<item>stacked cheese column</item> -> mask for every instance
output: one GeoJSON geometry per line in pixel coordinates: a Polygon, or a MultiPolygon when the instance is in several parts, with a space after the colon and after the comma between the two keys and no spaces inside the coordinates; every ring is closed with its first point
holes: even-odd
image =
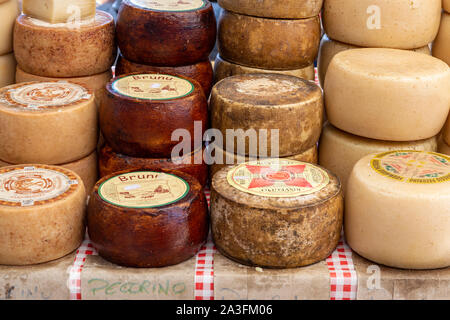
{"type": "Polygon", "coordinates": [[[294,0],[279,1],[275,0],[218,0],[219,4],[223,9],[219,22],[219,54],[216,59],[215,68],[215,82],[219,81],[224,78],[233,75],[255,73],[276,73],[291,75],[310,80],[314,80],[314,61],[318,51],[321,32],[319,16],[323,1],[309,0],[302,1],[294,0]]]}
{"type": "Polygon", "coordinates": [[[13,43],[12,38],[14,22],[20,11],[19,7],[18,0],[0,0],[0,88],[14,83],[14,79],[16,63],[13,52],[13,43]]]}
{"type": "Polygon", "coordinates": [[[179,75],[194,79],[200,83],[207,98],[211,89],[213,78],[213,72],[209,56],[214,47],[216,40],[216,20],[213,8],[210,2],[206,0],[189,0],[185,1],[167,0],[156,0],[152,1],[138,0],[124,0],[119,10],[117,21],[117,39],[121,53],[116,68],[116,75],[120,75],[139,72],[144,73],[165,73],[179,75]]]}

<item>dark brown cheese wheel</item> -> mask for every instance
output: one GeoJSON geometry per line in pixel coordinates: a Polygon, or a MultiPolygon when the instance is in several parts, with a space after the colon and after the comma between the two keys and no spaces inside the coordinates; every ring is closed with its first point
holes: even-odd
{"type": "Polygon", "coordinates": [[[228,61],[245,66],[264,69],[285,70],[300,69],[308,66],[313,63],[318,52],[321,33],[320,22],[318,17],[314,17],[306,19],[292,20],[282,20],[254,17],[237,14],[223,10],[219,22],[218,39],[219,51],[222,58],[228,61]]]}
{"type": "Polygon", "coordinates": [[[171,141],[173,132],[178,129],[184,129],[192,137],[191,150],[194,149],[194,122],[198,121],[202,128],[201,135],[206,130],[208,119],[207,100],[200,85],[197,81],[183,77],[165,74],[132,74],[118,77],[111,80],[106,87],[106,94],[100,106],[100,126],[104,139],[115,152],[135,157],[170,158],[173,149],[180,141],[171,141]]]}
{"type": "Polygon", "coordinates": [[[276,74],[249,74],[229,77],[216,84],[213,88],[210,101],[211,115],[211,124],[213,128],[220,130],[224,138],[224,148],[231,153],[234,148],[234,153],[256,157],[262,155],[264,151],[258,147],[264,144],[265,134],[260,134],[260,130],[267,130],[267,157],[277,156],[272,148],[272,138],[278,143],[278,156],[286,157],[302,153],[316,144],[320,136],[322,126],[323,110],[322,90],[313,82],[292,76],[276,74]],[[239,141],[243,141],[245,134],[253,132],[257,138],[256,150],[252,150],[251,140],[246,142],[244,148],[240,148],[239,141]],[[276,141],[276,130],[278,130],[278,141],[276,141]],[[229,131],[234,129],[234,134],[229,131]]]}
{"type": "Polygon", "coordinates": [[[171,158],[140,158],[132,157],[116,153],[107,145],[104,145],[99,152],[99,166],[100,176],[102,177],[121,171],[129,169],[137,169],[149,167],[160,169],[177,170],[188,174],[196,178],[204,188],[208,179],[208,167],[203,160],[203,147],[185,156],[173,159],[171,158]]]}
{"type": "Polygon", "coordinates": [[[211,209],[211,218],[213,239],[218,250],[226,256],[243,264],[256,266],[276,268],[287,268],[304,266],[326,259],[335,248],[340,237],[343,218],[343,199],[340,182],[335,175],[324,169],[312,164],[285,159],[265,159],[222,169],[212,178],[211,209]]]}
{"type": "Polygon", "coordinates": [[[168,171],[160,172],[143,170],[135,172],[128,170],[105,177],[96,184],[90,198],[88,209],[88,229],[90,238],[100,255],[107,260],[120,265],[131,267],[160,267],[177,264],[188,259],[196,254],[206,239],[208,232],[207,204],[201,185],[194,177],[178,171],[168,171]]]}
{"type": "Polygon", "coordinates": [[[161,67],[135,63],[127,59],[120,55],[116,66],[116,76],[127,74],[140,72],[141,73],[166,73],[184,76],[198,81],[204,90],[206,97],[209,97],[213,81],[213,69],[211,63],[208,59],[191,65],[175,67],[161,67]]]}
{"type": "Polygon", "coordinates": [[[216,20],[212,5],[207,0],[185,0],[181,1],[171,0],[156,0],[152,1],[138,0],[124,0],[119,10],[117,24],[117,38],[119,47],[122,53],[127,59],[144,64],[166,66],[180,66],[193,64],[207,59],[214,47],[216,39],[216,20]]]}

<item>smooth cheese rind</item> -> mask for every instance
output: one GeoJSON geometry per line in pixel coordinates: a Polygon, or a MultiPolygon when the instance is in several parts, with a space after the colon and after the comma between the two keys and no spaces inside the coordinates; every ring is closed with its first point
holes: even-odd
{"type": "Polygon", "coordinates": [[[445,142],[450,145],[450,114],[449,112],[449,116],[443,129],[443,134],[442,136],[445,142]]]}
{"type": "Polygon", "coordinates": [[[14,78],[16,66],[16,63],[13,52],[8,54],[2,55],[0,57],[0,88],[10,85],[15,83],[14,78]]]}
{"type": "Polygon", "coordinates": [[[338,53],[331,61],[326,74],[324,88],[326,110],[329,122],[344,131],[368,138],[391,141],[409,141],[426,139],[437,135],[442,128],[449,111],[450,89],[450,67],[442,61],[431,56],[403,50],[387,49],[356,49],[338,53]]]}
{"type": "MultiPolygon", "coordinates": [[[[358,161],[353,170],[349,179],[345,199],[345,233],[347,242],[353,250],[364,257],[377,263],[393,267],[411,269],[430,269],[441,268],[450,266],[450,200],[450,180],[437,183],[409,183],[389,178],[374,171],[370,164],[375,154],[364,157],[358,161]]],[[[446,157],[447,174],[450,173],[450,158],[446,157]]],[[[396,164],[405,167],[405,163],[398,160],[396,164]]],[[[443,159],[444,155],[437,154],[439,159],[443,159]]],[[[445,170],[444,162],[439,170],[445,170]]]]}
{"type": "Polygon", "coordinates": [[[436,35],[439,27],[441,10],[441,0],[416,0],[412,1],[398,0],[382,0],[374,2],[373,0],[325,0],[324,5],[322,19],[325,32],[332,39],[351,44],[366,47],[381,47],[403,49],[410,49],[422,47],[432,42],[436,35]]]}
{"type": "Polygon", "coordinates": [[[51,23],[64,23],[76,19],[87,19],[95,16],[96,10],[96,0],[23,0],[23,13],[31,17],[51,23]]]}
{"type": "Polygon", "coordinates": [[[254,17],[237,14],[223,10],[219,20],[218,33],[218,46],[221,57],[226,60],[244,66],[263,69],[284,70],[300,69],[311,65],[314,61],[318,51],[321,36],[319,17],[314,17],[306,19],[292,20],[282,20],[254,17]]]}
{"type": "Polygon", "coordinates": [[[438,141],[438,152],[443,154],[450,155],[450,147],[441,137],[438,141]]]}
{"type": "Polygon", "coordinates": [[[433,56],[442,60],[450,66],[450,13],[443,12],[440,27],[438,34],[433,43],[433,56]]]}
{"type": "Polygon", "coordinates": [[[88,76],[105,72],[110,69],[115,60],[117,50],[115,42],[115,27],[113,17],[108,13],[98,10],[95,19],[83,21],[78,26],[70,23],[60,24],[51,24],[22,15],[17,18],[14,30],[14,50],[17,62],[21,69],[28,73],[45,77],[56,77],[63,78],[88,76]]]}
{"type": "Polygon", "coordinates": [[[235,75],[245,74],[262,73],[274,73],[294,76],[308,80],[314,80],[315,74],[314,65],[312,64],[304,68],[292,70],[273,70],[263,69],[248,67],[233,63],[225,60],[221,58],[219,54],[216,57],[214,65],[214,82],[216,83],[225,78],[235,75]]]}
{"type": "Polygon", "coordinates": [[[450,13],[450,0],[443,0],[442,5],[443,5],[443,9],[448,13],[450,13]]]}
{"type": "Polygon", "coordinates": [[[14,22],[17,17],[20,13],[19,5],[17,0],[7,0],[0,3],[0,55],[4,55],[13,51],[13,32],[14,22]]]}
{"type": "Polygon", "coordinates": [[[343,189],[346,190],[347,182],[354,165],[362,158],[367,155],[373,153],[380,153],[393,150],[406,150],[437,151],[437,138],[435,137],[423,140],[407,142],[401,142],[385,141],[370,139],[350,134],[336,128],[329,124],[324,126],[319,143],[319,164],[337,175],[341,181],[343,189]]]}

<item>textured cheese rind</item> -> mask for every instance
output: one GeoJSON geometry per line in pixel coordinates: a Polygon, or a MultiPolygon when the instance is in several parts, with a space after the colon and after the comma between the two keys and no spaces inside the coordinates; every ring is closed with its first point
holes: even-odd
{"type": "Polygon", "coordinates": [[[410,1],[400,0],[382,0],[374,2],[373,0],[325,0],[323,12],[323,24],[326,34],[331,38],[342,42],[365,47],[382,47],[402,49],[409,49],[422,47],[433,41],[439,28],[441,9],[441,0],[414,0],[410,1]],[[376,17],[375,7],[379,7],[379,25],[373,22],[376,17]]]}
{"type": "Polygon", "coordinates": [[[0,3],[0,55],[4,55],[13,51],[13,32],[14,22],[16,18],[19,14],[19,8],[17,0],[8,0],[0,3]]]}
{"type": "Polygon", "coordinates": [[[443,5],[443,9],[448,13],[450,13],[450,0],[443,0],[442,5],[443,5]]]}
{"type": "MultiPolygon", "coordinates": [[[[0,264],[9,265],[28,265],[41,263],[57,259],[68,254],[78,248],[83,239],[85,231],[85,224],[86,192],[80,177],[71,171],[76,176],[79,183],[74,192],[67,196],[60,199],[55,199],[47,204],[24,207],[20,206],[16,207],[0,205],[0,264]]],[[[53,166],[43,166],[30,164],[29,166],[39,166],[52,170],[53,166]]]]}
{"type": "Polygon", "coordinates": [[[257,73],[274,73],[294,76],[308,80],[314,80],[315,74],[314,65],[312,64],[304,68],[292,70],[273,70],[263,69],[248,67],[233,63],[225,60],[221,58],[219,54],[215,58],[214,71],[215,83],[216,83],[225,78],[235,75],[257,73]]]}
{"type": "Polygon", "coordinates": [[[437,36],[434,41],[433,46],[433,56],[442,60],[450,66],[450,13],[443,12],[439,31],[437,36]]]}
{"type": "Polygon", "coordinates": [[[279,70],[288,70],[304,68],[312,64],[314,61],[318,51],[321,35],[319,18],[315,17],[306,19],[290,20],[282,20],[253,17],[237,14],[223,10],[219,20],[218,41],[219,51],[222,58],[233,63],[255,68],[279,70]]]}
{"type": "Polygon", "coordinates": [[[227,10],[241,14],[260,17],[284,19],[299,19],[317,16],[322,8],[323,0],[306,0],[302,1],[294,0],[286,0],[282,1],[274,0],[219,0],[218,2],[221,7],[227,10]]]}
{"type": "Polygon", "coordinates": [[[450,155],[450,147],[441,137],[438,141],[438,152],[443,154],[450,155]]]}
{"type": "Polygon", "coordinates": [[[16,64],[16,63],[13,52],[8,54],[2,55],[0,57],[0,88],[3,87],[10,85],[15,83],[14,79],[16,64]]]}
{"type": "Polygon", "coordinates": [[[449,116],[444,127],[443,132],[443,138],[446,143],[450,145],[450,113],[449,116]]]}
{"type": "MultiPolygon", "coordinates": [[[[0,159],[6,162],[15,164],[30,163],[60,164],[75,161],[87,156],[96,148],[98,137],[97,118],[97,110],[92,92],[88,88],[82,87],[92,94],[86,101],[77,102],[73,105],[47,109],[33,110],[8,106],[0,102],[0,153],[0,159]]],[[[35,83],[31,82],[8,86],[0,90],[0,94],[12,89],[35,83]]]]}
{"type": "Polygon", "coordinates": [[[77,28],[71,24],[63,24],[59,26],[42,23],[26,16],[22,15],[17,18],[14,30],[14,50],[17,62],[21,69],[27,73],[47,77],[58,77],[63,78],[88,76],[105,72],[109,70],[114,62],[117,50],[115,42],[115,27],[113,17],[108,13],[98,10],[94,21],[82,24],[77,28]]]}
{"type": "Polygon", "coordinates": [[[94,16],[96,11],[96,0],[23,0],[23,12],[28,16],[51,23],[63,23],[67,22],[71,19],[77,18],[82,19],[86,19],[94,16]]]}
{"type": "Polygon", "coordinates": [[[437,135],[442,128],[449,111],[450,89],[450,67],[440,60],[430,56],[405,50],[385,49],[356,49],[338,53],[331,62],[326,73],[324,92],[327,116],[330,123],[344,131],[368,138],[392,141],[411,141],[429,138],[437,135]]]}
{"type": "Polygon", "coordinates": [[[308,265],[324,259],[334,250],[339,239],[342,223],[343,205],[342,192],[338,178],[328,171],[331,182],[323,189],[310,195],[287,198],[272,198],[250,194],[239,190],[233,187],[228,183],[227,178],[229,167],[220,170],[212,179],[211,206],[211,221],[213,238],[216,246],[222,254],[243,264],[277,268],[287,268],[308,265]]]}
{"type": "Polygon", "coordinates": [[[374,155],[368,155],[357,162],[350,176],[345,197],[345,233],[347,242],[354,251],[366,258],[378,263],[393,267],[412,269],[430,269],[446,267],[450,266],[450,181],[431,184],[419,184],[399,182],[372,171],[369,163],[374,155]]]}
{"type": "MultiPolygon", "coordinates": [[[[322,125],[323,113],[323,104],[322,93],[319,87],[310,81],[287,75],[273,74],[251,74],[228,77],[216,84],[212,91],[210,103],[211,115],[211,127],[221,131],[224,138],[224,148],[229,149],[233,136],[227,136],[227,129],[246,131],[252,129],[258,133],[261,129],[267,130],[267,155],[273,154],[271,146],[272,130],[279,130],[279,156],[284,157],[299,154],[315,145],[319,138],[322,125]]],[[[250,144],[246,144],[245,150],[238,150],[238,144],[235,140],[234,152],[244,155],[257,156],[261,153],[257,149],[255,154],[250,148],[250,144]]],[[[261,140],[258,136],[258,146],[261,140]]]]}
{"type": "Polygon", "coordinates": [[[347,182],[354,165],[363,157],[372,153],[380,153],[393,150],[404,150],[437,151],[437,138],[435,137],[423,140],[407,142],[401,142],[385,141],[370,139],[350,134],[336,128],[329,124],[324,126],[319,145],[319,164],[337,175],[341,181],[344,191],[346,188],[347,182]]]}

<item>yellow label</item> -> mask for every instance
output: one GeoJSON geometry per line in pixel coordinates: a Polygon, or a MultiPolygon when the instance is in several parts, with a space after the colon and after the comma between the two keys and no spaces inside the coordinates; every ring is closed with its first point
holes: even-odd
{"type": "Polygon", "coordinates": [[[329,184],[330,179],[328,173],[322,169],[311,164],[293,160],[283,159],[263,159],[242,164],[230,170],[227,176],[228,183],[235,188],[244,192],[260,196],[281,198],[288,197],[296,197],[311,194],[319,191],[329,184]]]}
{"type": "Polygon", "coordinates": [[[400,151],[392,151],[379,154],[373,157],[370,162],[371,168],[377,173],[394,180],[407,183],[425,184],[440,183],[450,181],[450,157],[445,155],[432,152],[402,150],[400,151]]]}
{"type": "Polygon", "coordinates": [[[203,0],[129,0],[133,4],[147,9],[151,9],[161,11],[191,11],[199,9],[206,6],[206,2],[203,0]]]}
{"type": "Polygon", "coordinates": [[[113,90],[123,95],[133,98],[152,100],[167,100],[180,98],[188,95],[193,92],[194,86],[190,81],[174,76],[162,74],[140,74],[138,75],[133,75],[122,77],[113,82],[112,86],[113,90]]]}
{"type": "Polygon", "coordinates": [[[133,172],[119,175],[109,179],[100,185],[98,192],[99,196],[104,200],[112,204],[123,207],[132,208],[149,208],[165,206],[179,201],[187,195],[190,189],[188,183],[184,180],[174,175],[159,172],[145,171],[133,172]]]}

